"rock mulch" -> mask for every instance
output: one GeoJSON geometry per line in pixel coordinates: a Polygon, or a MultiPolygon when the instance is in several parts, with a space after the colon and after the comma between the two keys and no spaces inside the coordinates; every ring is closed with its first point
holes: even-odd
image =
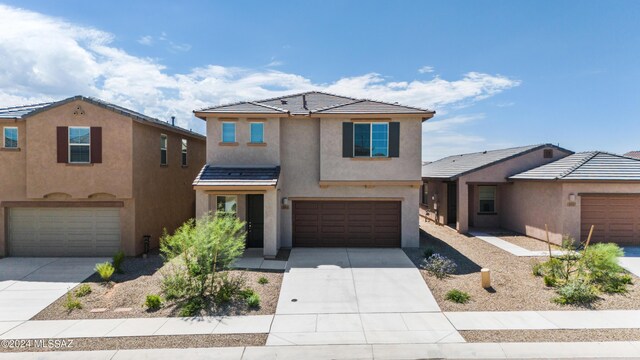
{"type": "MultiPolygon", "coordinates": [[[[442,280],[429,275],[425,270],[420,270],[425,280],[443,311],[511,311],[544,310],[585,310],[584,306],[562,306],[551,302],[556,295],[553,289],[545,287],[541,278],[533,276],[531,269],[533,261],[545,261],[546,258],[535,259],[515,256],[483,241],[457,233],[451,229],[431,223],[421,222],[421,240],[422,248],[404,250],[418,267],[424,258],[424,245],[454,260],[458,266],[457,274],[442,280]],[[471,301],[466,304],[459,304],[445,300],[445,293],[452,289],[458,289],[471,294],[471,301]],[[486,290],[480,286],[480,268],[487,268],[491,269],[492,289],[486,290]]],[[[600,300],[590,305],[587,309],[640,309],[640,278],[634,276],[634,285],[630,286],[628,294],[610,295],[602,294],[600,300]]]]}
{"type": "Polygon", "coordinates": [[[511,330],[489,331],[458,331],[467,342],[567,342],[582,342],[605,341],[637,341],[640,337],[640,329],[591,329],[587,330],[511,330]]]}
{"type": "Polygon", "coordinates": [[[5,352],[33,352],[56,351],[80,351],[103,350],[126,349],[151,349],[174,348],[194,348],[227,347],[262,346],[266,344],[267,334],[234,334],[222,335],[217,334],[213,335],[186,335],[164,336],[123,337],[101,338],[83,338],[63,339],[71,346],[49,347],[33,347],[10,348],[0,347],[0,353],[5,352]]]}
{"type": "MultiPolygon", "coordinates": [[[[168,301],[163,304],[162,308],[156,311],[147,311],[144,304],[147,294],[156,294],[161,295],[161,282],[164,265],[162,258],[158,255],[151,255],[145,259],[141,258],[127,258],[122,265],[123,274],[114,274],[111,284],[104,285],[98,275],[94,274],[83,283],[91,286],[92,292],[88,295],[76,298],[82,303],[83,308],[69,311],[65,308],[66,296],[60,298],[31,319],[34,320],[93,319],[162,317],[179,316],[180,304],[168,301]]],[[[256,309],[250,308],[242,301],[233,302],[220,307],[212,307],[203,311],[201,315],[217,316],[238,315],[265,315],[274,314],[277,303],[283,275],[283,272],[232,270],[228,276],[241,277],[245,279],[245,287],[252,288],[261,297],[261,306],[256,309]],[[268,278],[268,283],[263,285],[258,283],[260,277],[268,278]]],[[[74,293],[77,288],[69,289],[74,293]]]]}

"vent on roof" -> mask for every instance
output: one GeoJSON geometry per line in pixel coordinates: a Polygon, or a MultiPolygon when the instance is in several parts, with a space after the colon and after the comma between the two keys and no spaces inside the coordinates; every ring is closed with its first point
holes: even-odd
{"type": "Polygon", "coordinates": [[[282,99],[280,100],[282,105],[286,105],[287,104],[287,100],[282,99]]]}
{"type": "Polygon", "coordinates": [[[171,116],[171,125],[174,126],[175,126],[175,116],[171,116]]]}
{"type": "Polygon", "coordinates": [[[543,153],[543,157],[546,158],[553,158],[553,149],[544,149],[543,153]]]}
{"type": "Polygon", "coordinates": [[[484,152],[483,150],[483,154],[487,154],[487,153],[486,149],[484,152]]]}
{"type": "Polygon", "coordinates": [[[306,110],[308,110],[307,105],[306,95],[303,94],[302,96],[303,104],[303,108],[306,110]]]}

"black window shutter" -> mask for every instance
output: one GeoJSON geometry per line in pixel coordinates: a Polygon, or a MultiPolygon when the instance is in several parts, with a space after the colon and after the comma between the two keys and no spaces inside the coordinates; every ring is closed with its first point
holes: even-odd
{"type": "Polygon", "coordinates": [[[399,157],[400,135],[400,122],[389,122],[389,157],[399,157]]]}
{"type": "Polygon", "coordinates": [[[348,158],[353,157],[353,122],[342,122],[343,132],[342,136],[343,140],[343,157],[348,158]]]}
{"type": "Polygon", "coordinates": [[[56,127],[57,143],[57,163],[68,163],[68,127],[56,127]]]}
{"type": "Polygon", "coordinates": [[[91,163],[102,163],[102,127],[91,127],[90,131],[91,137],[90,141],[91,163]]]}

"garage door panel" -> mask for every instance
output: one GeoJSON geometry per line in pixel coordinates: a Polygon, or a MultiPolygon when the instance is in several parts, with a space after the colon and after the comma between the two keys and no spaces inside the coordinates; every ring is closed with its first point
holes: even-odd
{"type": "Polygon", "coordinates": [[[293,246],[306,246],[327,247],[336,246],[359,247],[400,247],[400,202],[372,201],[293,201],[293,246]],[[311,230],[317,233],[311,234],[311,230]]]}
{"type": "Polygon", "coordinates": [[[594,232],[591,242],[614,242],[623,245],[640,245],[640,195],[611,195],[609,196],[582,196],[581,201],[581,240],[586,241],[591,225],[594,225],[594,232]]]}
{"type": "Polygon", "coordinates": [[[14,256],[113,256],[120,248],[120,210],[116,208],[15,208],[9,210],[9,255],[14,256]]]}

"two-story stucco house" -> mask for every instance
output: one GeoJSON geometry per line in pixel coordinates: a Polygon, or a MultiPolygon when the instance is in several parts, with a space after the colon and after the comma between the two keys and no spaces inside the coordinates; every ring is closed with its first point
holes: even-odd
{"type": "Polygon", "coordinates": [[[195,115],[207,122],[207,162],[193,184],[196,191],[196,213],[201,214],[219,209],[236,212],[239,217],[247,222],[248,232],[247,247],[264,248],[264,257],[274,257],[280,248],[301,247],[415,247],[419,245],[418,209],[421,174],[422,122],[434,116],[433,111],[377,101],[357,99],[318,92],[308,92],[253,102],[242,102],[196,110],[195,115]]]}
{"type": "Polygon", "coordinates": [[[159,237],[165,227],[170,231],[195,214],[195,195],[190,184],[204,163],[205,151],[205,140],[203,136],[156,119],[95,99],[77,96],[58,102],[0,109],[0,129],[2,136],[0,147],[0,256],[111,256],[121,249],[128,255],[137,255],[144,251],[144,235],[150,236],[150,248],[157,247],[159,237]]]}

